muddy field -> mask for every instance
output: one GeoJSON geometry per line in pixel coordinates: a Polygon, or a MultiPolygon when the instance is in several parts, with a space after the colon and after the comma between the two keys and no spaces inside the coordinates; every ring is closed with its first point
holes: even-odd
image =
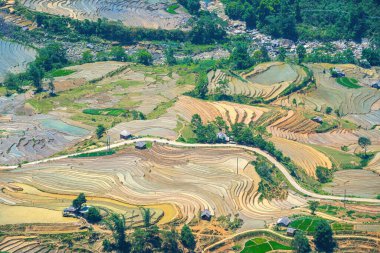
{"type": "Polygon", "coordinates": [[[8,72],[14,72],[18,73],[26,69],[26,67],[29,62],[33,61],[36,55],[36,51],[33,49],[14,42],[7,41],[0,39],[0,81],[2,81],[8,72]]]}
{"type": "Polygon", "coordinates": [[[346,190],[346,195],[370,198],[375,198],[380,192],[380,176],[373,172],[365,170],[345,170],[334,173],[334,177],[333,182],[326,184],[323,189],[328,192],[331,192],[335,195],[344,195],[346,190]]]}
{"type": "MultiPolygon", "coordinates": [[[[94,196],[104,198],[110,198],[134,205],[145,205],[174,203],[188,222],[199,213],[198,211],[208,208],[216,215],[238,213],[247,221],[247,226],[263,226],[264,222],[281,215],[293,213],[292,207],[306,204],[306,200],[291,193],[287,200],[259,201],[260,195],[257,190],[260,179],[252,166],[246,166],[255,156],[239,150],[218,148],[214,149],[182,149],[158,145],[154,145],[150,150],[138,151],[131,147],[113,156],[98,158],[70,159],[9,171],[0,172],[2,182],[16,182],[31,185],[47,193],[75,195],[82,191],[89,196],[94,196]],[[258,221],[253,223],[248,222],[252,218],[258,221]],[[238,159],[238,174],[236,168],[238,159]]],[[[9,194],[2,196],[3,200],[18,202],[24,199],[23,195],[9,194]]]]}
{"type": "Polygon", "coordinates": [[[181,27],[185,25],[190,16],[181,9],[176,10],[177,14],[171,14],[165,10],[170,5],[174,3],[169,0],[149,0],[145,1],[133,0],[124,1],[110,0],[103,1],[97,0],[92,0],[88,1],[82,0],[69,1],[45,0],[24,0],[20,2],[27,8],[39,11],[59,15],[68,16],[72,18],[81,20],[86,19],[96,20],[99,18],[105,18],[111,20],[120,21],[127,26],[153,28],[173,29],[181,27]]]}

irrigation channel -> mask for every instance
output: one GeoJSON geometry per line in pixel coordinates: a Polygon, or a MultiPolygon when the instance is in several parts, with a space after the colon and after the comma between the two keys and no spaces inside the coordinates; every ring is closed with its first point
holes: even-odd
{"type": "MultiPolygon", "coordinates": [[[[234,144],[193,144],[185,143],[163,139],[155,138],[137,138],[139,139],[128,140],[112,144],[109,148],[116,148],[136,143],[137,142],[153,142],[162,144],[171,145],[177,147],[190,147],[194,148],[201,147],[215,148],[220,147],[225,147],[238,148],[249,151],[254,152],[263,156],[276,166],[281,172],[292,186],[298,191],[303,194],[313,198],[326,200],[347,201],[359,202],[372,203],[380,204],[380,199],[361,198],[349,197],[335,196],[323,195],[308,191],[300,186],[290,174],[286,168],[272,156],[266,152],[260,149],[252,147],[242,145],[234,144]]],[[[103,151],[108,149],[108,146],[77,153],[44,159],[24,164],[25,165],[36,165],[47,162],[65,159],[70,157],[82,154],[94,152],[103,151]]],[[[0,167],[0,169],[16,169],[18,166],[3,166],[5,167],[0,167]]]]}

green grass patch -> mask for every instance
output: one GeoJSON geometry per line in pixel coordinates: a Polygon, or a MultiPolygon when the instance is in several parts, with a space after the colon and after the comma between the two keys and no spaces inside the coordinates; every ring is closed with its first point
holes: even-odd
{"type": "Polygon", "coordinates": [[[76,72],[76,70],[66,69],[56,69],[58,70],[54,70],[48,73],[50,74],[50,75],[54,77],[59,77],[66,76],[72,74],[76,72]]]}
{"type": "Polygon", "coordinates": [[[142,85],[143,83],[143,82],[132,80],[117,80],[119,81],[112,82],[111,85],[117,86],[121,86],[123,88],[128,88],[134,86],[142,85]]]}
{"type": "Polygon", "coordinates": [[[171,14],[177,14],[176,9],[178,9],[180,7],[179,4],[173,4],[171,5],[166,8],[166,11],[171,14]]]}
{"type": "Polygon", "coordinates": [[[125,116],[128,112],[128,110],[120,108],[107,108],[103,109],[87,109],[83,110],[84,115],[85,114],[94,115],[101,115],[114,116],[116,117],[121,116],[125,116]]]}
{"type": "Polygon", "coordinates": [[[114,150],[110,150],[108,151],[102,151],[87,153],[85,153],[73,156],[70,156],[70,158],[79,158],[92,157],[107,156],[115,154],[117,152],[114,150]]]}
{"type": "Polygon", "coordinates": [[[6,94],[6,88],[4,87],[0,87],[0,96],[5,96],[6,94]]]}
{"type": "Polygon", "coordinates": [[[155,108],[152,112],[147,115],[147,119],[156,119],[158,118],[167,112],[167,108],[168,109],[173,106],[176,101],[176,99],[172,99],[174,100],[165,101],[167,102],[162,102],[158,105],[155,108]]]}
{"type": "Polygon", "coordinates": [[[309,145],[311,146],[317,150],[323,153],[337,166],[344,169],[349,167],[350,166],[359,166],[361,161],[361,160],[358,156],[338,150],[332,148],[319,146],[317,145],[309,145]]]}
{"type": "MultiPolygon", "coordinates": [[[[319,221],[323,220],[323,218],[311,216],[303,216],[305,217],[300,217],[293,221],[291,223],[289,226],[296,229],[301,230],[307,233],[312,234],[316,231],[316,228],[319,222],[319,221]]],[[[327,221],[331,223],[331,226],[334,231],[345,230],[343,231],[353,230],[353,225],[351,224],[327,221]]]]}
{"type": "Polygon", "coordinates": [[[269,252],[275,250],[291,250],[292,248],[288,246],[279,243],[275,241],[270,241],[264,238],[258,237],[250,240],[245,243],[245,246],[241,253],[264,253],[269,252]]]}
{"type": "Polygon", "coordinates": [[[358,81],[356,79],[352,78],[345,77],[341,77],[336,79],[337,83],[347,88],[353,89],[362,88],[360,87],[362,86],[358,85],[358,81]]]}

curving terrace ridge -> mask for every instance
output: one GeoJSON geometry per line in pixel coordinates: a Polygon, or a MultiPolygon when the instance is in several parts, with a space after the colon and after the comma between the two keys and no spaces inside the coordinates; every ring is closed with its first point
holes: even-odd
{"type": "MultiPolygon", "coordinates": [[[[310,197],[318,199],[331,200],[343,201],[344,200],[358,202],[363,202],[380,204],[380,200],[376,199],[363,198],[347,197],[335,196],[323,195],[308,191],[300,186],[296,181],[290,174],[284,166],[268,153],[262,150],[257,148],[234,144],[192,144],[184,143],[162,139],[154,138],[139,138],[139,139],[123,141],[118,143],[112,144],[110,148],[115,148],[120,147],[126,145],[132,144],[139,141],[149,141],[163,144],[172,145],[176,147],[207,147],[211,148],[216,147],[224,147],[239,148],[247,151],[251,151],[260,154],[266,158],[277,167],[289,182],[297,191],[310,197]]],[[[108,148],[106,147],[99,148],[84,152],[51,158],[41,160],[28,163],[25,165],[36,165],[41,163],[45,163],[50,161],[54,161],[68,158],[70,156],[86,153],[105,150],[108,148]]],[[[14,169],[18,166],[9,166],[7,167],[0,167],[0,169],[14,169]]]]}

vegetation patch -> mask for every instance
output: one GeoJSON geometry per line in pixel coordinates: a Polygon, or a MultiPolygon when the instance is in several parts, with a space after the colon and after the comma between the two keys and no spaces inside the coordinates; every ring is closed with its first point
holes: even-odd
{"type": "Polygon", "coordinates": [[[87,153],[80,154],[78,155],[70,156],[70,158],[79,158],[92,157],[107,156],[115,154],[117,152],[114,150],[110,150],[108,151],[102,151],[87,153]]]}
{"type": "Polygon", "coordinates": [[[264,238],[257,237],[252,239],[247,242],[246,243],[244,249],[240,252],[243,253],[264,253],[276,250],[289,250],[293,249],[289,246],[284,245],[275,241],[271,241],[264,238]]]}
{"type": "Polygon", "coordinates": [[[361,88],[360,84],[359,86],[358,84],[358,80],[357,80],[353,78],[343,77],[341,77],[336,79],[337,83],[339,83],[341,85],[346,87],[347,88],[354,89],[361,88]]]}
{"type": "MultiPolygon", "coordinates": [[[[301,230],[309,234],[314,234],[316,231],[317,226],[320,221],[324,220],[323,218],[308,216],[303,216],[305,217],[300,217],[291,222],[290,227],[300,230],[301,230]]],[[[332,222],[332,229],[335,231],[341,230],[348,231],[353,230],[353,225],[351,224],[344,223],[332,222]]]]}
{"type": "Polygon", "coordinates": [[[75,70],[67,69],[56,69],[58,70],[54,70],[48,73],[53,77],[59,77],[66,76],[72,74],[76,72],[75,70]]]}
{"type": "Polygon", "coordinates": [[[180,7],[179,4],[173,4],[169,6],[166,8],[166,11],[171,14],[179,14],[176,12],[176,8],[177,9],[180,7]]]}

